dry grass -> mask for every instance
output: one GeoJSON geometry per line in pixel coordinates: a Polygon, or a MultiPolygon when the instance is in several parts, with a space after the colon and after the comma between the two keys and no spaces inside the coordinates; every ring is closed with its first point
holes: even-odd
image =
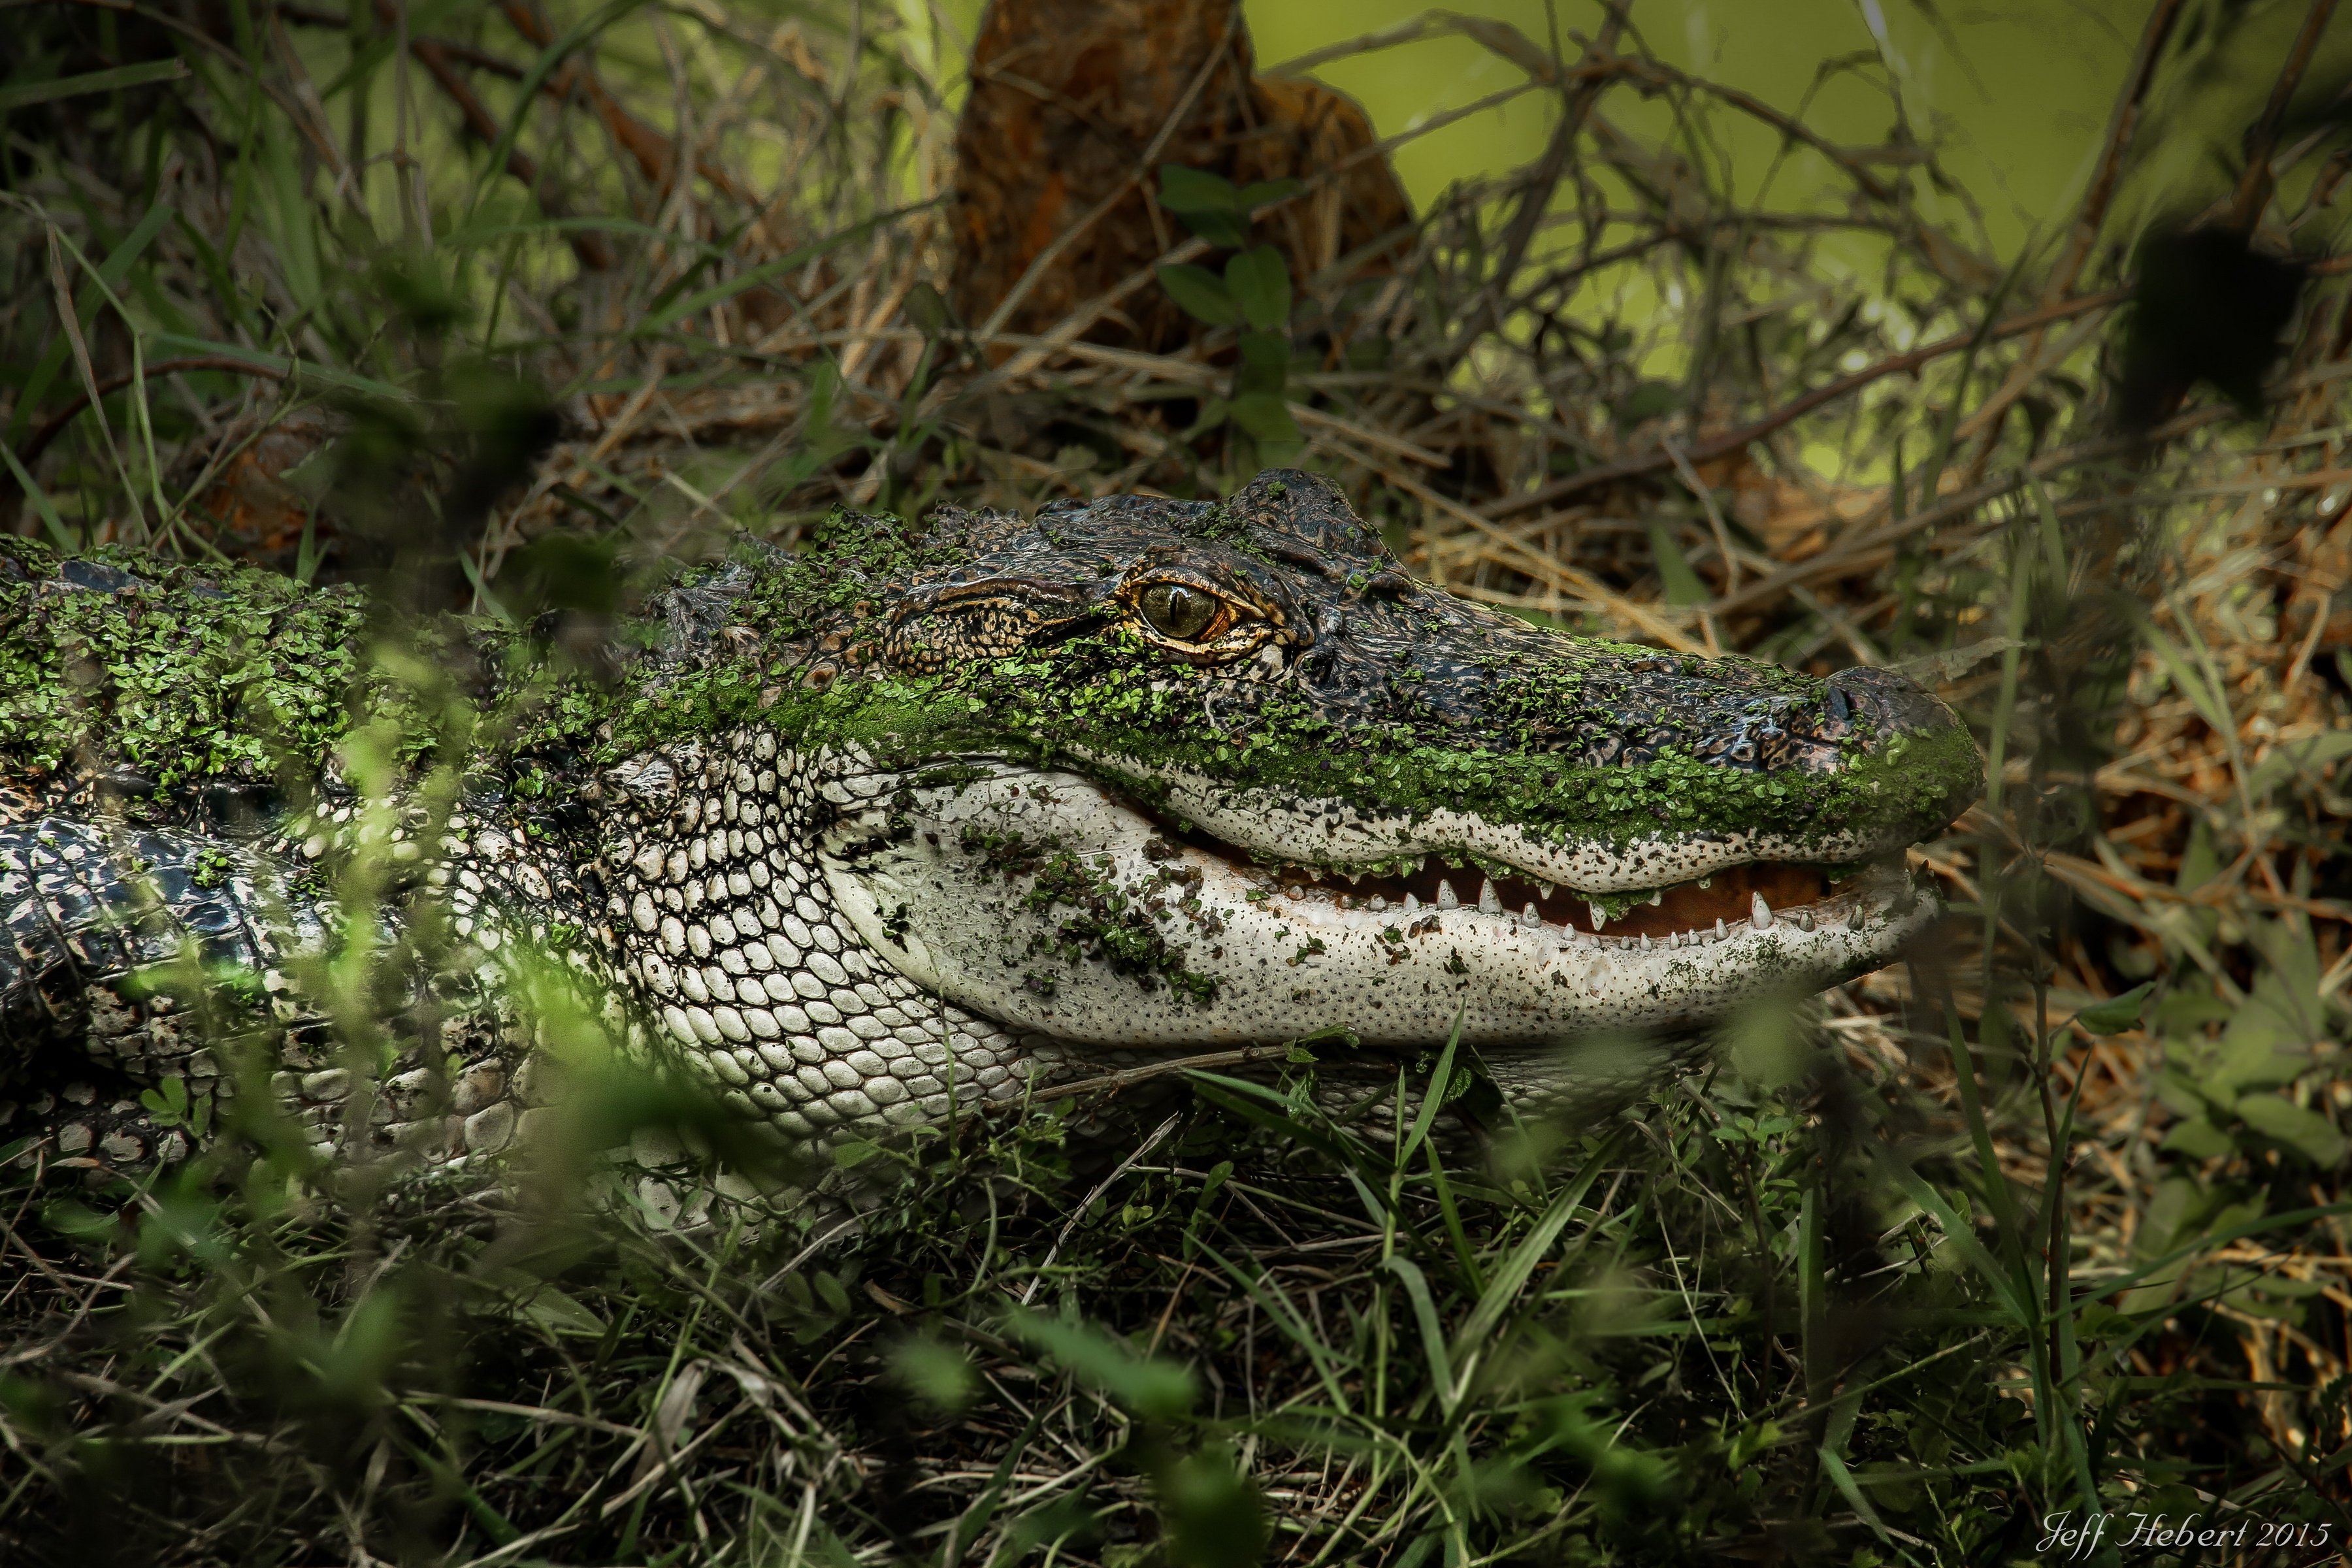
{"type": "Polygon", "coordinates": [[[36,1562],[1230,1562],[1379,1563],[1780,1559],[1966,1563],[2033,1555],[2046,1513],[2194,1513],[2251,1527],[2218,1561],[2315,1563],[2345,1538],[2352,1316],[2343,1190],[2352,700],[2352,303],[2344,282],[2340,37],[2290,28],[2265,71],[2283,89],[2205,131],[2243,173],[2159,204],[2267,252],[2315,258],[2251,416],[2214,394],[2229,365],[2183,347],[2193,317],[2260,337],[2258,270],[2142,304],[2135,352],[2120,311],[2151,260],[2111,208],[2156,153],[2134,110],[2252,35],[2191,27],[2163,0],[2078,213],[2014,267],[1948,213],[1925,132],[1881,150],[1823,144],[1789,112],[1674,73],[1620,16],[1568,61],[1491,22],[1474,32],[1559,107],[1554,151],[1428,211],[1404,263],[1297,279],[1270,416],[1232,327],[1159,356],[1086,342],[1152,271],[1039,337],[977,336],[942,305],[953,39],[873,7],[722,7],[666,9],[23,9],[1,200],[14,287],[1,319],[19,527],[171,552],[260,555],[308,574],[413,569],[478,614],[565,602],[565,540],[649,569],[741,528],[785,540],[824,510],[1223,490],[1276,458],[1331,471],[1421,574],[1551,625],[1812,667],[1902,663],[1968,712],[1995,761],[1986,805],[1922,855],[1961,911],[1938,950],[1728,1039],[1725,1067],[1595,1126],[1523,1129],[1492,1157],[1328,1122],[1303,1094],[1199,1079],[1169,1125],[1070,1142],[1052,1111],[862,1162],[863,1222],[829,1208],[681,1236],[641,1212],[572,1214],[539,1192],[288,1190],[280,1149],[141,1190],[79,1191],[63,1173],[9,1193],[0,1282],[0,1544],[36,1562]],[[1739,115],[1785,132],[1790,200],[1728,188],[1713,129],[1739,115]],[[26,85],[180,59],[174,80],[98,79],[33,108],[26,85]]]}

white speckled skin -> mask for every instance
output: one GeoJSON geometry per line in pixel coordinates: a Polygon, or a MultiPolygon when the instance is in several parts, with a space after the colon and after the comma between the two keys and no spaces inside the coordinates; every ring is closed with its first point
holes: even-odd
{"type": "Polygon", "coordinates": [[[676,745],[613,770],[618,807],[608,813],[601,861],[622,967],[677,1058],[712,1084],[727,1103],[795,1139],[937,1119],[961,1105],[1014,1100],[1069,1065],[1058,1040],[1030,1037],[926,989],[873,951],[806,850],[813,822],[856,798],[836,761],[782,752],[772,732],[737,732],[710,747],[676,745]]]}
{"type": "Polygon", "coordinates": [[[1579,1037],[1704,1024],[1775,990],[1811,989],[1881,963],[1934,916],[1933,900],[1914,898],[1898,872],[1814,910],[1809,931],[1783,919],[1762,930],[1748,922],[1672,944],[1603,940],[1474,907],[1375,913],[1312,896],[1293,900],[1217,855],[1164,841],[1154,824],[1077,774],[1000,767],[971,784],[898,790],[887,777],[854,775],[826,787],[864,808],[837,821],[824,839],[827,883],[865,944],[929,991],[1011,1025],[1075,1045],[1208,1048],[1291,1038],[1336,1026],[1372,1047],[1423,1047],[1444,1039],[1459,1014],[1465,1042],[1477,1048],[1573,1043],[1579,1037]],[[1160,905],[1153,921],[1184,953],[1183,967],[1215,983],[1211,1003],[1097,957],[1057,957],[1050,952],[1067,908],[1040,899],[1035,876],[1013,875],[958,844],[968,831],[1055,838],[1137,908],[1160,905]],[[885,912],[904,910],[894,932],[885,912]],[[885,817],[912,829],[890,834],[885,817]]]}
{"type": "MultiPolygon", "coordinates": [[[[1788,920],[1666,943],[1599,939],[1468,907],[1384,915],[1282,896],[1220,856],[1162,842],[1152,822],[1079,774],[991,764],[956,784],[922,784],[845,753],[795,754],[756,730],[647,754],[611,772],[616,797],[601,859],[622,967],[674,1052],[735,1107],[795,1138],[939,1118],[958,1104],[1015,1100],[1034,1087],[1131,1066],[1144,1055],[1270,1042],[1343,1026],[1370,1047],[1423,1047],[1444,1039],[1459,1013],[1466,1044],[1512,1056],[1519,1089],[1580,1077],[1574,1042],[1635,1030],[1699,1026],[1761,995],[1810,989],[1879,964],[1937,912],[1893,870],[1814,909],[1802,930],[1788,920]],[[1069,947],[1061,928],[1069,910],[1040,896],[1037,879],[961,846],[967,831],[1055,845],[1150,915],[1187,972],[1213,983],[1213,1000],[1069,947]],[[1528,1058],[1528,1047],[1552,1047],[1549,1068],[1528,1058]]],[[[1548,870],[1516,837],[1477,823],[1477,847],[1548,870]]],[[[1652,883],[1730,861],[1651,860],[1652,883]]],[[[1302,850],[1258,834],[1267,850],[1302,850]]]]}

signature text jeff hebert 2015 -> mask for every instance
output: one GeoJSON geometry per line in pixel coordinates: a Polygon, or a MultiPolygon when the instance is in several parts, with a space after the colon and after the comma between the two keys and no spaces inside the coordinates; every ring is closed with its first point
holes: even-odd
{"type": "Polygon", "coordinates": [[[2242,1517],[2227,1523],[2208,1522],[2204,1514],[2190,1513],[2175,1524],[2167,1514],[2137,1512],[2124,1514],[2068,1510],[2042,1516],[2043,1534],[2035,1550],[2040,1553],[2063,1552],[2066,1561],[2086,1560],[2109,1543],[2118,1550],[2185,1548],[2323,1549],[2332,1544],[2330,1523],[2255,1520],[2242,1517]]]}

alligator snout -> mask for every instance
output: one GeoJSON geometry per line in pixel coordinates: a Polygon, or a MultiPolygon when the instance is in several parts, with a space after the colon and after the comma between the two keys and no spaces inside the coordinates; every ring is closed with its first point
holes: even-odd
{"type": "Polygon", "coordinates": [[[1886,669],[1857,666],[1831,675],[1826,681],[1827,705],[1832,717],[1842,721],[1858,715],[1870,728],[1884,735],[1932,735],[1958,727],[1962,721],[1949,707],[1904,676],[1886,669]]]}

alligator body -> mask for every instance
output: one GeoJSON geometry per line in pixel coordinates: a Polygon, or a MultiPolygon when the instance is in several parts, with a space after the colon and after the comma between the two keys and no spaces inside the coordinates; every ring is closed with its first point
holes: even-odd
{"type": "Polygon", "coordinates": [[[1581,1041],[1633,1031],[1685,1033],[1756,998],[1816,988],[1882,964],[1936,912],[1902,858],[1974,798],[1979,754],[1954,715],[1898,677],[1863,668],[1819,680],[1742,658],[1703,660],[1544,631],[1412,580],[1326,480],[1284,470],[1217,504],[1126,497],[1048,506],[1034,519],[942,509],[920,526],[844,514],[795,554],[758,547],[682,574],[618,634],[578,658],[523,632],[472,628],[391,641],[364,598],[249,574],[0,548],[0,1100],[50,1157],[110,1166],[176,1156],[236,1079],[215,1048],[223,1016],[266,1037],[276,1094],[306,1116],[323,1152],[360,1142],[457,1154],[509,1142],[551,1016],[590,1022],[696,1073],[748,1120],[802,1141],[919,1121],[1145,1061],[1322,1034],[1324,1059],[1427,1050],[1454,1029],[1506,1089],[1533,1092],[1577,1073],[1581,1041]]]}

